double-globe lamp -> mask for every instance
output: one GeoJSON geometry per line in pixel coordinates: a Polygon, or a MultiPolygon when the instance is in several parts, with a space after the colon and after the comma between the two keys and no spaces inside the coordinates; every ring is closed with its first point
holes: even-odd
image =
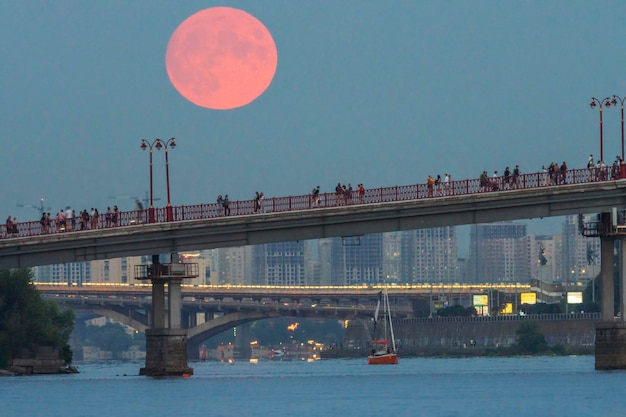
{"type": "Polygon", "coordinates": [[[175,138],[171,138],[167,140],[157,138],[152,143],[147,140],[142,138],[141,142],[141,149],[144,150],[149,149],[149,167],[150,189],[149,188],[150,205],[148,211],[148,220],[150,223],[154,222],[153,189],[153,166],[152,153],[154,147],[158,150],[165,149],[166,180],[167,194],[166,221],[173,221],[173,210],[171,204],[169,178],[169,169],[168,150],[169,148],[173,149],[176,147],[175,138]]]}

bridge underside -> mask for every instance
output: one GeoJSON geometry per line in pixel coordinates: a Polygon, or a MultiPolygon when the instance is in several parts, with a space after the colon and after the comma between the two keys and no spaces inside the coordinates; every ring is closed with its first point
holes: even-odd
{"type": "Polygon", "coordinates": [[[208,321],[188,330],[188,334],[187,351],[188,357],[195,359],[199,358],[199,352],[201,344],[208,339],[234,327],[259,320],[270,318],[282,317],[283,315],[276,311],[272,312],[238,312],[225,315],[208,321]]]}
{"type": "Polygon", "coordinates": [[[131,310],[123,309],[117,309],[112,306],[107,307],[96,307],[82,308],[83,311],[92,313],[101,316],[108,317],[115,321],[128,326],[140,332],[145,332],[149,327],[147,321],[147,317],[138,318],[136,310],[130,309],[131,310]]]}

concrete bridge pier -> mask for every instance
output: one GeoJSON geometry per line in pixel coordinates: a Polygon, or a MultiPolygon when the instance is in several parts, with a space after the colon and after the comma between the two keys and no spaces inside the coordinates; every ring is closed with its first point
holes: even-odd
{"type": "Polygon", "coordinates": [[[152,327],[146,330],[146,366],[140,369],[140,375],[153,376],[184,376],[193,374],[193,368],[188,367],[187,348],[187,330],[181,328],[181,287],[182,279],[194,277],[189,275],[185,264],[159,264],[159,256],[153,256],[153,265],[147,265],[146,272],[140,279],[150,279],[152,284],[152,314],[153,320],[152,327]],[[165,287],[167,283],[167,311],[165,305],[165,287]]]}
{"type": "MultiPolygon", "coordinates": [[[[625,275],[626,245],[626,236],[620,237],[601,236],[601,263],[600,286],[601,308],[601,321],[596,323],[595,357],[595,370],[604,370],[626,369],[626,322],[624,322],[624,305],[626,298],[625,287],[626,279],[625,275]],[[620,286],[619,303],[621,310],[618,318],[616,317],[614,305],[615,293],[614,265],[615,261],[614,256],[616,243],[618,244],[619,264],[618,262],[620,286]]],[[[608,230],[612,225],[606,221],[608,216],[604,216],[604,227],[608,230]]]]}
{"type": "Polygon", "coordinates": [[[236,326],[236,332],[234,344],[235,346],[235,350],[238,354],[238,359],[249,359],[251,356],[251,349],[250,345],[251,337],[251,324],[248,323],[236,326]]]}

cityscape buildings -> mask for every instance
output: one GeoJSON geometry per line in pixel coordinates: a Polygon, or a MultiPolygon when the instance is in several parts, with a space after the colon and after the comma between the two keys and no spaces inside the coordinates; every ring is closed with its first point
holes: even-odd
{"type": "Polygon", "coordinates": [[[469,281],[474,283],[481,282],[505,283],[520,282],[527,282],[530,278],[530,248],[529,237],[526,232],[526,225],[512,222],[472,225],[470,234],[469,281]]]}
{"type": "Polygon", "coordinates": [[[421,229],[401,233],[400,257],[400,276],[402,282],[429,283],[451,283],[459,281],[458,254],[458,244],[455,227],[440,227],[429,229],[421,229]]]}
{"type": "MultiPolygon", "coordinates": [[[[359,236],[279,243],[198,251],[178,254],[177,261],[198,263],[199,276],[189,284],[248,284],[297,286],[304,285],[355,285],[385,282],[396,283],[504,283],[527,282],[531,279],[539,279],[545,282],[588,282],[599,274],[599,238],[584,238],[580,232],[582,222],[592,221],[591,216],[566,216],[562,224],[562,233],[554,235],[536,235],[527,233],[524,222],[506,222],[471,225],[469,232],[469,251],[467,257],[459,257],[459,240],[456,226],[359,236]]],[[[35,281],[75,285],[90,283],[134,283],[134,266],[152,262],[151,255],[34,267],[35,281]]],[[[170,254],[161,254],[159,262],[168,263],[174,261],[170,254]]]]}

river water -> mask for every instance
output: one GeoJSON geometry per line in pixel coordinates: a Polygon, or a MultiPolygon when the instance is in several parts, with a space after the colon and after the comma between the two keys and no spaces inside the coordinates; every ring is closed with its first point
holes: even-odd
{"type": "Polygon", "coordinates": [[[378,417],[397,416],[500,416],[566,416],[613,417],[626,415],[626,372],[595,372],[593,356],[570,357],[484,358],[441,359],[402,358],[397,366],[368,366],[365,359],[342,359],[324,360],[310,363],[295,361],[247,363],[242,361],[233,363],[205,362],[191,363],[195,373],[191,378],[154,379],[137,375],[144,362],[78,364],[81,374],[13,377],[0,378],[0,417],[97,417],[242,416],[276,417],[289,416],[374,416],[378,417]]]}

